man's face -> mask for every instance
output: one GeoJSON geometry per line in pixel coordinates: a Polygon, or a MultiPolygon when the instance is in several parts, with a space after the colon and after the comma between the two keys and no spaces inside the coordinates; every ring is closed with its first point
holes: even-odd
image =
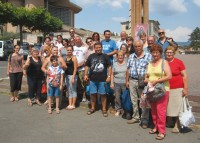
{"type": "Polygon", "coordinates": [[[51,62],[52,66],[56,67],[58,65],[58,61],[56,60],[54,60],[51,62]]]}
{"type": "Polygon", "coordinates": [[[141,54],[143,51],[143,46],[140,42],[136,42],[134,46],[135,50],[137,54],[141,54]]]}
{"type": "Polygon", "coordinates": [[[87,41],[87,45],[90,47],[91,47],[95,44],[94,43],[92,39],[88,39],[87,41]]]}
{"type": "Polygon", "coordinates": [[[81,41],[80,37],[76,37],[75,40],[75,44],[78,48],[79,47],[82,45],[82,39],[81,41]]]}
{"type": "Polygon", "coordinates": [[[144,35],[143,35],[139,38],[144,42],[142,43],[146,43],[146,36],[144,35]]]}
{"type": "Polygon", "coordinates": [[[124,32],[122,32],[120,36],[121,38],[121,40],[125,40],[127,36],[128,35],[124,32]]]}
{"type": "Polygon", "coordinates": [[[165,33],[164,30],[160,29],[159,31],[158,29],[158,34],[160,38],[164,38],[165,37],[165,33]]]}
{"type": "Polygon", "coordinates": [[[75,32],[74,29],[71,29],[69,32],[71,37],[74,37],[75,32]]]}
{"type": "Polygon", "coordinates": [[[148,41],[148,46],[151,47],[155,42],[155,41],[153,37],[148,37],[147,43],[148,41]]]}
{"type": "Polygon", "coordinates": [[[95,45],[94,50],[95,48],[95,53],[99,53],[98,54],[102,53],[102,46],[100,45],[95,45]]]}
{"type": "Polygon", "coordinates": [[[105,35],[105,40],[110,40],[110,36],[111,36],[110,32],[105,32],[104,37],[105,35]]]}

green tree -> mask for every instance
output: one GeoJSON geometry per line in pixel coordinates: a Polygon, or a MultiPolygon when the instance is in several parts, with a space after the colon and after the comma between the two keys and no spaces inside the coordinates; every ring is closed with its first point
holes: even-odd
{"type": "Polygon", "coordinates": [[[198,50],[199,47],[200,49],[200,28],[198,27],[196,27],[191,34],[192,35],[188,35],[190,36],[189,41],[191,42],[190,46],[193,47],[194,50],[198,50]]]}
{"type": "Polygon", "coordinates": [[[13,14],[14,9],[13,5],[10,3],[2,3],[0,0],[0,25],[2,25],[11,21],[12,21],[13,16],[14,18],[14,12],[13,14]]]}

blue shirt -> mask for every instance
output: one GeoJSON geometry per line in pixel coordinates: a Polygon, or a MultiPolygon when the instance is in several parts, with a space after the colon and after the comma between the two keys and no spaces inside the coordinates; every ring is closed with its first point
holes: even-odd
{"type": "MultiPolygon", "coordinates": [[[[115,41],[110,39],[109,41],[103,40],[101,41],[102,45],[102,49],[103,47],[102,52],[105,54],[107,54],[114,51],[114,50],[118,50],[116,45],[115,41]]],[[[110,57],[111,64],[112,62],[113,64],[113,55],[108,57],[110,57]]]]}
{"type": "Polygon", "coordinates": [[[129,76],[133,78],[138,78],[138,76],[139,74],[139,77],[143,77],[146,73],[147,67],[149,63],[152,59],[152,58],[151,54],[147,53],[144,52],[144,55],[141,57],[139,59],[135,53],[131,54],[129,58],[127,63],[127,67],[129,70],[129,76]]]}
{"type": "MultiPolygon", "coordinates": [[[[163,50],[163,52],[162,56],[164,56],[164,52],[167,47],[171,45],[170,44],[167,40],[167,37],[163,44],[160,40],[159,38],[156,42],[156,44],[157,44],[161,46],[163,50]]],[[[172,41],[173,43],[177,45],[177,44],[173,39],[172,41]]]]}

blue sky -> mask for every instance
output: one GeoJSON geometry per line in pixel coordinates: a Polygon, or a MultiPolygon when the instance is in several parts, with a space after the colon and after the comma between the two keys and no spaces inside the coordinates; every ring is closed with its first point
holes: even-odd
{"type": "MultiPolygon", "coordinates": [[[[160,22],[160,28],[166,29],[166,35],[173,37],[175,41],[180,42],[184,42],[188,40],[189,36],[188,36],[196,27],[200,27],[200,0],[149,0],[149,8],[150,10],[149,15],[149,19],[156,20],[160,22]]],[[[120,22],[129,20],[129,0],[71,0],[71,1],[82,7],[82,11],[75,16],[75,28],[82,28],[101,33],[106,29],[110,29],[112,32],[116,32],[120,33],[121,30],[121,26],[120,22]]]]}

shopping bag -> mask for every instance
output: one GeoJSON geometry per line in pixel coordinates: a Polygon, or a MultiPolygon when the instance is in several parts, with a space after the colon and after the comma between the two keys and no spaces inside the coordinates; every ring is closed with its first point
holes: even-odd
{"type": "Polygon", "coordinates": [[[127,112],[131,112],[132,110],[132,104],[131,100],[130,93],[129,89],[127,89],[123,91],[121,98],[122,106],[125,110],[127,112]]]}
{"type": "Polygon", "coordinates": [[[180,113],[179,116],[180,123],[182,127],[187,127],[191,124],[195,122],[195,118],[192,112],[192,108],[189,104],[188,98],[183,97],[183,112],[180,113]]]}

